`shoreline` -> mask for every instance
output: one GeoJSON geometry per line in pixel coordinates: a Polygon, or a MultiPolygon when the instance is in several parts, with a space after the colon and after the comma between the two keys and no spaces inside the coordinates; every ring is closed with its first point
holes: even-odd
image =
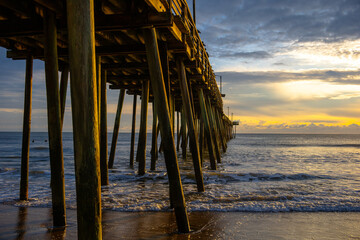
{"type": "MultiPolygon", "coordinates": [[[[188,234],[178,234],[175,219],[173,212],[122,212],[107,210],[103,210],[103,239],[360,239],[360,227],[358,223],[360,216],[360,212],[280,212],[276,213],[252,212],[189,212],[189,219],[192,231],[188,234]]],[[[33,207],[22,207],[0,204],[0,239],[77,239],[76,210],[67,209],[67,227],[63,229],[52,228],[51,208],[33,207]]]]}

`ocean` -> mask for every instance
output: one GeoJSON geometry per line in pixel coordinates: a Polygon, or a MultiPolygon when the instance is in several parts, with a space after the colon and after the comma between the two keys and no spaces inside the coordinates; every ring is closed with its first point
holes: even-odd
{"type": "MultiPolygon", "coordinates": [[[[187,207],[189,211],[259,212],[360,212],[360,135],[274,134],[237,134],[236,138],[229,140],[227,152],[222,154],[222,163],[218,165],[218,170],[210,170],[209,160],[205,153],[203,170],[205,187],[205,193],[197,193],[190,152],[187,153],[187,160],[183,160],[179,151],[178,157],[187,207]]],[[[159,154],[156,171],[150,171],[151,133],[147,139],[147,174],[138,177],[135,163],[135,169],[129,168],[130,133],[119,133],[114,168],[109,171],[109,185],[102,187],[102,208],[118,211],[135,212],[148,211],[169,211],[169,190],[163,155],[159,154]]],[[[0,202],[17,206],[51,207],[49,150],[47,133],[31,133],[29,175],[29,201],[23,202],[16,201],[19,197],[21,146],[22,133],[0,132],[0,202]]],[[[63,141],[65,176],[66,207],[76,209],[76,199],[72,133],[63,133],[63,141]]],[[[108,134],[109,150],[112,135],[108,134]]]]}

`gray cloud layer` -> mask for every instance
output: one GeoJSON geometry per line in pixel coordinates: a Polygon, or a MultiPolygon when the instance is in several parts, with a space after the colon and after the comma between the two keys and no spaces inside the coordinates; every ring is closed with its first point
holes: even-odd
{"type": "Polygon", "coordinates": [[[246,84],[250,83],[254,84],[259,83],[282,82],[286,82],[290,80],[318,80],[325,81],[333,83],[342,84],[353,84],[360,85],[360,76],[359,71],[353,71],[321,70],[309,70],[311,71],[293,72],[271,71],[242,72],[229,71],[225,72],[218,72],[215,74],[223,76],[223,81],[227,83],[246,84]]]}
{"type": "Polygon", "coordinates": [[[212,0],[197,0],[197,17],[198,27],[202,32],[201,36],[207,45],[212,56],[247,58],[267,58],[274,53],[267,51],[277,45],[280,47],[281,43],[317,41],[328,42],[339,42],[350,39],[355,39],[360,37],[360,1],[356,0],[241,0],[228,0],[224,1],[212,0]],[[250,47],[251,51],[242,50],[250,47]],[[229,51],[235,52],[229,55],[229,51]]]}

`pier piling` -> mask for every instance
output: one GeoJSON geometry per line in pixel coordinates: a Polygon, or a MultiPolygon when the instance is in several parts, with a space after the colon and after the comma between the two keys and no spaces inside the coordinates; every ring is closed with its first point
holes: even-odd
{"type": "Polygon", "coordinates": [[[180,83],[181,93],[184,112],[184,116],[187,122],[188,129],[190,141],[189,146],[190,144],[190,149],[192,156],[193,163],[197,185],[198,192],[203,192],[204,190],[203,176],[202,172],[201,161],[199,151],[198,139],[194,121],[193,108],[190,97],[189,90],[186,77],[185,69],[182,58],[177,58],[177,66],[180,83]]]}
{"type": "Polygon", "coordinates": [[[48,122],[49,147],[50,155],[51,179],[52,198],[53,220],[54,226],[66,226],[65,194],[64,171],[62,140],[62,128],[60,98],[58,74],[57,36],[55,13],[48,10],[45,11],[44,24],[45,45],[44,49],[45,61],[46,89],[47,102],[48,122]]]}
{"type": "Polygon", "coordinates": [[[107,73],[106,69],[101,71],[100,94],[100,159],[101,181],[101,185],[107,185],[109,184],[108,173],[108,146],[107,125],[107,100],[106,81],[107,73]]]}
{"type": "Polygon", "coordinates": [[[77,201],[78,239],[101,239],[101,185],[109,185],[108,169],[113,168],[125,94],[134,95],[133,104],[130,151],[130,167],[134,168],[134,157],[137,96],[141,94],[141,106],[140,127],[136,159],[139,163],[138,174],[143,175],[146,171],[146,137],[148,106],[149,100],[153,105],[153,133],[151,155],[151,170],[155,170],[158,153],[163,153],[169,181],[170,205],[175,211],[179,232],[190,232],[176,149],[182,156],[182,160],[186,161],[187,145],[189,145],[194,167],[198,192],[204,191],[202,169],[206,148],[209,152],[210,168],[216,170],[216,164],[221,162],[221,152],[227,151],[227,141],[234,137],[233,124],[223,112],[223,102],[205,46],[200,37],[186,1],[174,0],[139,0],[133,5],[126,1],[100,0],[22,1],[18,4],[11,3],[7,0],[0,0],[0,46],[8,49],[6,57],[14,59],[26,59],[26,69],[21,166],[20,193],[20,200],[28,200],[29,143],[31,116],[32,71],[33,58],[45,61],[46,86],[53,214],[54,226],[66,226],[65,199],[62,139],[62,129],[66,122],[64,118],[65,104],[69,69],[71,74],[70,84],[77,201]],[[107,128],[107,82],[110,89],[120,89],[110,152],[108,157],[107,128]],[[61,71],[61,81],[59,90],[59,78],[58,65],[61,71]],[[175,130],[177,134],[177,147],[175,143],[175,130]]]}
{"type": "Polygon", "coordinates": [[[132,122],[131,135],[130,152],[130,167],[132,168],[134,165],[134,152],[135,140],[135,136],[136,118],[136,112],[137,100],[137,96],[138,95],[134,94],[133,101],[132,122]]]}
{"type": "Polygon", "coordinates": [[[205,97],[202,89],[200,89],[198,90],[199,100],[200,104],[202,121],[204,122],[204,128],[207,141],[207,146],[208,148],[210,161],[211,167],[212,170],[216,170],[217,166],[216,167],[215,153],[213,141],[212,133],[210,125],[209,116],[207,112],[207,108],[205,102],[205,97]]]}
{"type": "Polygon", "coordinates": [[[117,110],[115,118],[114,126],[113,131],[112,141],[110,153],[109,158],[108,168],[113,168],[114,160],[115,156],[116,148],[118,137],[120,122],[122,109],[125,95],[125,89],[121,89],[119,93],[118,103],[117,106],[117,110]]]}
{"type": "Polygon", "coordinates": [[[93,0],[67,0],[67,21],[68,27],[69,57],[71,80],[71,94],[73,125],[75,168],[76,180],[77,207],[78,239],[102,239],[101,212],[101,196],[99,136],[97,100],[96,86],[96,72],[94,10],[93,0]]]}
{"type": "Polygon", "coordinates": [[[189,223],[186,209],[185,200],[182,187],[180,175],[172,129],[169,107],[166,93],[157,42],[156,31],[154,28],[143,29],[144,35],[145,43],[151,83],[154,94],[154,100],[156,105],[156,109],[159,109],[158,115],[161,137],[166,144],[164,144],[164,154],[167,171],[168,173],[169,183],[171,190],[171,200],[175,213],[179,232],[185,233],[190,231],[189,223]]]}
{"type": "Polygon", "coordinates": [[[147,126],[147,116],[148,110],[149,94],[149,90],[150,82],[147,80],[143,80],[142,94],[141,97],[141,110],[140,123],[140,127],[138,141],[137,153],[136,157],[136,161],[139,162],[138,173],[140,175],[144,175],[146,171],[145,169],[146,165],[146,148],[147,126]]]}
{"type": "Polygon", "coordinates": [[[151,169],[153,172],[156,168],[156,162],[158,158],[157,140],[158,136],[157,119],[157,112],[154,101],[152,105],[153,109],[153,118],[152,135],[152,139],[151,158],[151,169]]]}
{"type": "Polygon", "coordinates": [[[66,102],[67,88],[68,84],[69,68],[68,64],[64,64],[61,72],[60,89],[60,95],[61,113],[61,125],[63,126],[64,115],[65,111],[66,102]]]}
{"type": "Polygon", "coordinates": [[[21,169],[20,192],[20,200],[28,200],[28,188],[29,166],[29,153],[30,137],[31,119],[32,97],[32,81],[33,63],[33,59],[31,55],[29,55],[26,60],[25,86],[24,95],[24,102],[23,125],[22,145],[21,160],[21,169]]]}

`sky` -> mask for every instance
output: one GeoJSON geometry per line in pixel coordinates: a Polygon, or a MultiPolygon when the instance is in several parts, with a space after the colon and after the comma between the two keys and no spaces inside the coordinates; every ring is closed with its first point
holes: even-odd
{"type": "MultiPolygon", "coordinates": [[[[233,115],[233,120],[239,121],[237,133],[360,133],[360,62],[360,0],[223,0],[196,0],[197,27],[209,53],[211,64],[217,76],[222,75],[224,99],[224,113],[233,115]]],[[[25,62],[6,59],[6,49],[0,49],[0,131],[21,131],[22,125],[25,62]]],[[[32,131],[47,131],[44,65],[42,61],[34,61],[32,131]]],[[[127,94],[121,120],[120,131],[129,132],[131,128],[132,97],[127,94]]],[[[110,90],[108,94],[108,131],[112,130],[119,90],[110,90]]],[[[65,116],[64,131],[71,131],[71,104],[68,96],[65,116]]],[[[151,113],[148,118],[148,125],[151,130],[151,113]]],[[[192,11],[192,0],[187,1],[192,11]]]]}

